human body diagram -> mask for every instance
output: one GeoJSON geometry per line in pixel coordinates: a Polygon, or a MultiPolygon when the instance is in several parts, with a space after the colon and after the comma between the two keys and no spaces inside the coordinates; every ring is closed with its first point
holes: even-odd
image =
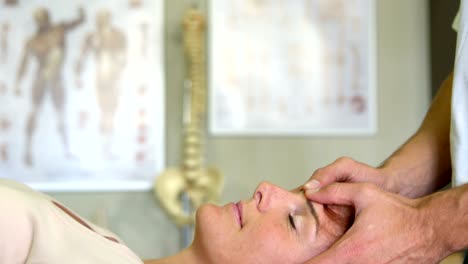
{"type": "Polygon", "coordinates": [[[39,0],[19,1],[14,5],[5,0],[0,3],[0,173],[44,190],[69,189],[75,190],[125,188],[144,188],[164,165],[164,103],[163,44],[163,0],[144,1],[122,0],[109,1],[103,0],[87,1],[77,0],[65,1],[55,0],[45,1],[39,0]]]}
{"type": "Polygon", "coordinates": [[[25,74],[28,65],[33,59],[37,64],[37,69],[34,74],[34,81],[31,88],[32,90],[31,107],[27,119],[27,124],[25,129],[26,139],[24,158],[24,163],[29,166],[33,166],[34,158],[32,154],[32,140],[37,124],[38,111],[44,102],[45,95],[50,93],[58,121],[58,132],[65,150],[65,154],[68,158],[72,158],[64,115],[66,95],[63,79],[63,66],[67,51],[65,38],[71,31],[84,22],[85,16],[83,8],[78,9],[78,17],[71,21],[54,24],[51,23],[48,10],[44,8],[37,8],[34,13],[34,17],[37,27],[37,32],[31,37],[26,42],[17,75],[15,86],[15,92],[17,96],[22,96],[22,91],[21,82],[25,74]]]}
{"type": "Polygon", "coordinates": [[[240,1],[220,1],[213,4],[211,49],[210,59],[212,64],[210,75],[212,86],[212,130],[216,133],[258,133],[262,132],[275,133],[322,133],[350,131],[372,131],[375,100],[370,72],[372,65],[369,55],[373,45],[369,40],[371,14],[372,6],[369,1],[355,0],[260,1],[256,0],[240,1]]]}
{"type": "Polygon", "coordinates": [[[123,32],[111,24],[111,13],[107,10],[101,10],[96,16],[96,31],[88,33],[84,40],[80,55],[75,68],[77,76],[78,87],[81,87],[80,77],[86,57],[90,52],[93,55],[96,69],[95,76],[95,88],[97,100],[100,112],[100,132],[104,141],[104,154],[111,157],[111,140],[114,128],[114,120],[119,101],[120,94],[119,89],[119,81],[126,64],[126,38],[123,32]]]}

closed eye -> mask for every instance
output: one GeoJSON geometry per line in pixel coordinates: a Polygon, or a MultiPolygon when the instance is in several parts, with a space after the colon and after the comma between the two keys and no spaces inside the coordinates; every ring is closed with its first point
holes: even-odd
{"type": "Polygon", "coordinates": [[[293,216],[290,214],[289,217],[289,221],[292,227],[296,230],[296,227],[293,216]]]}

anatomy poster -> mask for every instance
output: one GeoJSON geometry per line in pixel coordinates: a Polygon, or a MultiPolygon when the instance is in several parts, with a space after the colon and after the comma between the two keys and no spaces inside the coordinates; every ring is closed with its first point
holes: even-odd
{"type": "Polygon", "coordinates": [[[44,191],[91,190],[124,190],[150,188],[154,177],[162,170],[164,164],[163,23],[163,0],[117,0],[113,1],[99,0],[92,1],[82,0],[18,0],[14,1],[1,1],[0,7],[0,177],[12,178],[44,191]]]}
{"type": "Polygon", "coordinates": [[[217,135],[235,134],[326,135],[373,134],[376,128],[375,41],[374,0],[301,0],[285,1],[247,0],[241,1],[218,0],[210,2],[210,40],[209,44],[210,70],[210,130],[217,135]]]}

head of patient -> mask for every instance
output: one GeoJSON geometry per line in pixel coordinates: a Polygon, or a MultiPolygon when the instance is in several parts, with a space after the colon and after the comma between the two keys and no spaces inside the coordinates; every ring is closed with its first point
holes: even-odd
{"type": "Polygon", "coordinates": [[[301,188],[289,191],[269,183],[261,183],[256,189],[250,199],[222,206],[204,205],[197,210],[195,237],[193,243],[188,249],[195,258],[202,259],[204,263],[303,263],[330,247],[336,240],[342,236],[352,223],[354,216],[354,212],[350,207],[336,206],[328,206],[311,202],[306,199],[301,188]]]}

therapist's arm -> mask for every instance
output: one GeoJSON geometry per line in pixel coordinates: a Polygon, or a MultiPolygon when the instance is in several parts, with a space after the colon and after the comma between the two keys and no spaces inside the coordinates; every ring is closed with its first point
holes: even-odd
{"type": "Polygon", "coordinates": [[[422,124],[414,136],[409,139],[404,145],[387,159],[380,168],[389,173],[389,189],[400,194],[410,197],[418,197],[429,194],[441,188],[449,183],[451,178],[450,137],[451,109],[451,102],[453,78],[453,73],[442,84],[422,124]]]}
{"type": "Polygon", "coordinates": [[[465,185],[445,191],[436,193],[432,195],[422,199],[426,205],[426,214],[433,224],[435,232],[434,231],[433,241],[440,239],[445,243],[441,245],[448,253],[451,253],[468,248],[468,185],[465,185]]]}
{"type": "MultiPolygon", "coordinates": [[[[427,113],[420,127],[415,134],[411,137],[378,168],[371,167],[348,158],[341,158],[329,165],[316,171],[308,182],[317,181],[312,185],[305,185],[306,189],[322,187],[334,182],[371,182],[386,190],[412,198],[424,196],[444,186],[450,182],[451,169],[450,150],[450,129],[452,85],[453,75],[451,74],[442,84],[427,113]]],[[[397,120],[392,125],[399,126],[397,120]]]]}

